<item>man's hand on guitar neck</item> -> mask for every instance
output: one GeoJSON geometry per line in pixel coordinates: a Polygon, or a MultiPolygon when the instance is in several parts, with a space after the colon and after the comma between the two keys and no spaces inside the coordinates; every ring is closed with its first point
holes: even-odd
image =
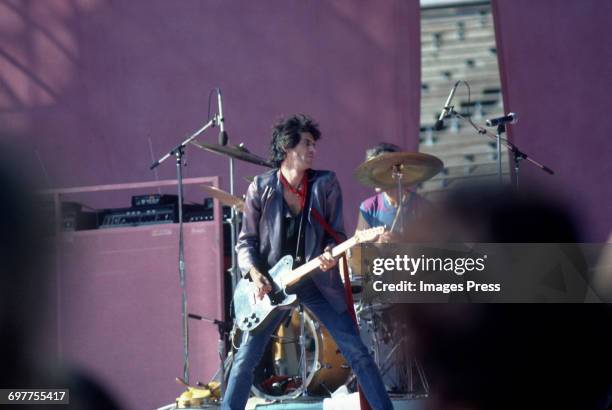
{"type": "Polygon", "coordinates": [[[322,271],[327,271],[331,269],[337,265],[337,261],[333,258],[331,251],[332,247],[331,246],[327,246],[324,251],[324,253],[319,256],[320,266],[319,266],[322,271]]]}
{"type": "Polygon", "coordinates": [[[254,267],[252,267],[249,273],[252,281],[256,286],[258,291],[257,296],[260,300],[268,293],[272,291],[272,287],[267,277],[260,272],[254,267]]]}

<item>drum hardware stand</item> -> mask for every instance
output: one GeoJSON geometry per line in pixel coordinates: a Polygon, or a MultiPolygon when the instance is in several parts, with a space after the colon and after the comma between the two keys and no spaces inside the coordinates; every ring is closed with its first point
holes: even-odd
{"type": "MultiPolygon", "coordinates": [[[[299,345],[300,352],[299,369],[299,376],[301,379],[300,387],[291,395],[290,399],[295,399],[301,396],[307,398],[308,394],[307,383],[308,379],[307,375],[308,369],[308,364],[306,356],[306,333],[305,314],[303,305],[300,302],[297,307],[296,307],[299,315],[300,323],[300,335],[297,339],[293,338],[299,345]]],[[[290,312],[288,316],[292,316],[290,312]]]]}
{"type": "Polygon", "coordinates": [[[369,304],[370,311],[372,316],[368,323],[372,328],[373,332],[373,336],[374,348],[373,350],[375,363],[380,370],[381,367],[381,358],[379,332],[379,327],[377,323],[378,322],[375,317],[377,315],[374,311],[371,304],[369,304]]]}
{"type": "Polygon", "coordinates": [[[218,343],[218,350],[220,361],[220,366],[215,376],[219,376],[221,391],[220,402],[222,401],[226,386],[225,368],[226,346],[227,337],[233,326],[232,322],[219,321],[221,320],[206,317],[189,313],[188,318],[208,322],[217,326],[219,336],[218,343]]]}
{"type": "Polygon", "coordinates": [[[414,390],[412,372],[412,365],[414,362],[414,366],[416,369],[422,384],[424,391],[424,395],[425,397],[429,396],[429,385],[426,376],[422,367],[416,358],[409,360],[408,367],[409,381],[409,392],[413,392],[414,390]]]}
{"type": "Polygon", "coordinates": [[[227,385],[228,373],[224,370],[231,367],[233,363],[234,358],[234,354],[231,346],[230,349],[223,358],[222,363],[223,363],[211,378],[213,380],[219,379],[220,374],[223,377],[220,385],[221,389],[221,395],[218,403],[222,403],[225,391],[224,389],[227,385]]]}
{"type": "MultiPolygon", "coordinates": [[[[288,375],[287,381],[294,381],[301,380],[300,385],[293,392],[285,394],[279,394],[277,398],[269,394],[264,392],[263,397],[274,402],[283,402],[287,400],[295,400],[301,396],[306,399],[309,397],[308,392],[308,363],[306,355],[306,326],[305,313],[303,305],[299,304],[294,308],[298,311],[300,321],[299,326],[300,330],[300,334],[295,333],[291,336],[282,336],[272,335],[271,340],[276,340],[282,344],[286,344],[299,345],[299,357],[297,364],[296,374],[292,375],[288,375]]],[[[281,326],[286,326],[282,323],[291,323],[293,309],[291,309],[286,321],[281,322],[281,326]]],[[[276,371],[286,371],[286,369],[278,367],[279,365],[276,361],[273,365],[276,371]]],[[[230,352],[227,358],[233,361],[233,354],[230,352]]],[[[257,385],[253,384],[251,391],[257,395],[259,394],[253,389],[257,385]]],[[[226,362],[226,368],[230,366],[226,362]]],[[[312,366],[316,366],[316,361],[312,366]]],[[[313,371],[317,369],[313,368],[313,371]]]]}
{"type": "Polygon", "coordinates": [[[179,256],[178,260],[179,274],[179,279],[181,290],[181,310],[183,337],[183,380],[189,384],[189,338],[187,308],[186,281],[186,274],[184,252],[183,219],[183,189],[182,172],[184,151],[186,146],[207,129],[218,125],[219,121],[218,115],[216,115],[203,126],[188,137],[150,166],[150,170],[154,169],[167,159],[172,156],[176,157],[178,200],[179,238],[179,256]]]}
{"type": "Polygon", "coordinates": [[[381,375],[385,375],[390,369],[392,363],[390,363],[391,356],[395,353],[404,341],[406,337],[402,337],[393,347],[387,354],[382,364],[378,363],[377,364],[379,367],[381,375]]]}
{"type": "MultiPolygon", "coordinates": [[[[401,374],[403,376],[407,375],[407,393],[412,394],[414,393],[414,386],[413,367],[415,368],[424,390],[424,395],[428,397],[429,391],[429,387],[427,379],[423,369],[419,362],[416,358],[407,359],[402,349],[402,358],[401,362],[406,362],[405,374],[401,374]]],[[[393,354],[406,342],[406,338],[404,335],[393,347],[386,356],[382,366],[379,366],[382,377],[390,370],[393,363],[391,361],[393,354]]],[[[400,383],[405,383],[403,379],[398,377],[400,383]]]]}
{"type": "MultiPolygon", "coordinates": [[[[371,319],[366,320],[368,326],[372,329],[373,333],[370,337],[374,346],[373,347],[374,359],[376,364],[380,371],[381,376],[386,375],[395,363],[392,359],[394,355],[406,341],[406,336],[402,336],[381,361],[379,328],[377,324],[380,318],[380,314],[375,312],[370,306],[371,319]]],[[[405,373],[402,373],[402,377],[398,376],[398,385],[394,386],[397,388],[407,388],[406,393],[414,395],[414,379],[412,371],[413,366],[416,370],[419,378],[423,387],[425,397],[429,396],[429,385],[424,370],[419,362],[416,358],[407,359],[403,350],[401,350],[403,356],[399,363],[406,363],[405,373]],[[407,382],[402,378],[407,376],[407,382]]],[[[355,379],[354,373],[346,383],[349,384],[355,379]]]]}
{"type": "Polygon", "coordinates": [[[308,397],[307,384],[307,377],[308,365],[306,355],[306,333],[304,313],[304,307],[300,302],[297,307],[300,320],[300,335],[299,339],[300,353],[300,370],[302,382],[301,383],[300,388],[295,396],[295,398],[300,396],[304,397],[308,397]]]}

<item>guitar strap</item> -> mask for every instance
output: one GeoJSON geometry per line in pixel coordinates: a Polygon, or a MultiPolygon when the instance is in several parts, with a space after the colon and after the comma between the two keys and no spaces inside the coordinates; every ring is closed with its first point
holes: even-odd
{"type": "MultiPolygon", "coordinates": [[[[347,305],[347,309],[354,323],[356,331],[359,332],[355,309],[354,308],[354,299],[353,297],[351,283],[348,270],[348,261],[345,253],[341,255],[342,263],[340,267],[341,273],[343,275],[345,292],[345,298],[347,305]]],[[[343,240],[340,236],[327,222],[316,209],[312,208],[311,210],[311,214],[324,229],[326,233],[332,237],[337,244],[341,243],[343,240]]],[[[358,383],[358,389],[360,401],[360,406],[361,410],[371,410],[371,407],[368,402],[363,393],[361,386],[358,383]]],[[[303,212],[306,207],[304,206],[303,212]]]]}
{"type": "MultiPolygon", "coordinates": [[[[298,232],[298,236],[296,254],[296,260],[298,256],[300,247],[303,240],[303,226],[306,220],[306,214],[308,210],[306,205],[309,203],[311,188],[309,185],[308,180],[311,174],[311,170],[306,170],[299,190],[291,186],[279,170],[281,184],[284,188],[288,189],[301,199],[302,211],[298,232]]],[[[354,302],[350,280],[348,273],[348,263],[345,252],[341,257],[345,269],[341,269],[343,275],[345,290],[345,297],[349,313],[352,318],[356,328],[358,328],[354,306],[354,302]]],[[[343,239],[325,220],[316,209],[311,208],[310,212],[314,219],[322,226],[326,233],[332,237],[337,244],[341,243],[343,239]]]]}

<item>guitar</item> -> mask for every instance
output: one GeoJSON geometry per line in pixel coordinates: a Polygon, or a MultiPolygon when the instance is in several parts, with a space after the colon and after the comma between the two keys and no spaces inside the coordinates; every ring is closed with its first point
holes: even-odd
{"type": "MultiPolygon", "coordinates": [[[[270,313],[276,309],[293,305],[297,301],[297,296],[286,292],[287,287],[296,283],[302,278],[318,268],[320,264],[319,259],[315,258],[293,270],[293,259],[292,255],[286,255],[277,262],[269,271],[269,277],[271,281],[272,291],[261,299],[258,298],[258,290],[253,282],[244,278],[239,281],[234,292],[233,301],[237,326],[243,331],[252,331],[256,329],[263,323],[270,313]]],[[[334,247],[331,251],[334,258],[340,255],[357,244],[372,241],[384,232],[384,227],[376,227],[358,232],[351,238],[334,247]]]]}

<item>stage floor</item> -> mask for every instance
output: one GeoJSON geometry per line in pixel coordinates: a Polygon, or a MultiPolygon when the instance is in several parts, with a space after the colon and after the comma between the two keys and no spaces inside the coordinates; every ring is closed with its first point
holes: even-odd
{"type": "MultiPolygon", "coordinates": [[[[359,403],[357,394],[350,394],[334,400],[318,398],[301,398],[279,402],[271,402],[259,397],[254,397],[250,398],[244,410],[354,410],[359,408],[359,403]]],[[[403,396],[393,396],[392,394],[391,398],[395,410],[424,410],[427,398],[414,398],[403,396]]],[[[183,410],[219,409],[218,405],[206,405],[203,407],[189,408],[183,410]]],[[[173,410],[176,408],[173,404],[158,408],[158,410],[173,410]]]]}
{"type": "MultiPolygon", "coordinates": [[[[352,410],[359,409],[359,402],[358,395],[356,393],[337,399],[327,399],[323,400],[319,398],[306,399],[302,398],[280,403],[268,403],[264,400],[259,398],[251,398],[247,404],[246,410],[341,410],[352,410]]],[[[395,410],[423,410],[425,407],[425,398],[408,398],[404,396],[391,396],[392,402],[395,410]]]]}

